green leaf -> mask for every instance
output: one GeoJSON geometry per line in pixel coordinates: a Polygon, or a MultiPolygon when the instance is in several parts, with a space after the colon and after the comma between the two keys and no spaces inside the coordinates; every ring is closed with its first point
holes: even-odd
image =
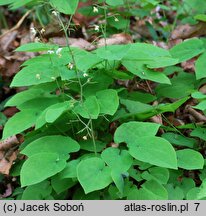
{"type": "Polygon", "coordinates": [[[53,7],[58,11],[65,14],[74,14],[78,5],[79,0],[72,0],[68,1],[62,0],[49,0],[52,6],[53,7]]]}
{"type": "Polygon", "coordinates": [[[167,140],[172,144],[180,146],[186,146],[190,148],[194,148],[192,147],[196,144],[196,140],[195,139],[183,136],[182,135],[169,132],[168,133],[164,133],[162,136],[163,138],[167,140]]]}
{"type": "Polygon", "coordinates": [[[119,98],[116,90],[110,89],[105,89],[107,90],[98,91],[96,94],[97,100],[99,104],[100,108],[100,113],[112,115],[117,111],[119,104],[119,98]]]}
{"type": "Polygon", "coordinates": [[[35,98],[38,97],[43,94],[43,91],[40,89],[28,89],[30,90],[26,90],[16,94],[13,96],[6,102],[5,107],[8,106],[17,106],[27,101],[35,98]]]}
{"type": "Polygon", "coordinates": [[[124,3],[124,1],[122,0],[106,0],[106,3],[112,6],[117,6],[125,4],[124,3]]]}
{"type": "MultiPolygon", "coordinates": [[[[98,63],[102,61],[102,59],[98,57],[95,53],[88,52],[88,51],[77,48],[73,47],[75,48],[72,48],[72,51],[75,59],[76,67],[80,70],[85,72],[89,69],[91,68],[98,63]]],[[[69,53],[69,50],[68,51],[69,53]]]]}
{"type": "Polygon", "coordinates": [[[37,184],[29,186],[26,188],[25,188],[21,198],[23,200],[42,200],[49,196],[51,194],[52,190],[52,189],[49,182],[48,181],[44,181],[42,182],[41,182],[37,184]]]}
{"type": "Polygon", "coordinates": [[[197,91],[195,92],[194,92],[190,95],[194,98],[199,99],[206,99],[206,95],[204,93],[197,91]]]}
{"type": "Polygon", "coordinates": [[[77,176],[77,167],[80,162],[80,160],[78,159],[70,161],[69,161],[66,166],[58,175],[60,179],[71,178],[76,178],[77,176]]]}
{"type": "Polygon", "coordinates": [[[145,43],[134,43],[130,45],[130,48],[128,52],[124,58],[124,60],[132,60],[145,61],[143,62],[150,60],[148,61],[152,61],[154,59],[164,57],[171,57],[171,55],[168,50],[160,48],[160,47],[155,46],[151,44],[145,43]]]}
{"type": "Polygon", "coordinates": [[[200,102],[195,106],[192,106],[193,108],[204,111],[206,110],[206,100],[204,100],[200,102]]]}
{"type": "Polygon", "coordinates": [[[59,135],[55,135],[51,136],[45,136],[38,139],[30,143],[21,151],[21,153],[26,155],[29,157],[36,154],[45,152],[52,153],[56,153],[60,155],[66,155],[69,153],[75,152],[79,151],[80,147],[78,143],[74,140],[72,138],[59,135]]]}
{"type": "Polygon", "coordinates": [[[58,174],[54,176],[51,179],[51,184],[56,193],[59,194],[65,191],[74,186],[77,182],[77,180],[69,179],[61,179],[58,174]]]}
{"type": "Polygon", "coordinates": [[[89,118],[93,119],[97,119],[99,115],[100,111],[100,107],[97,99],[95,96],[91,96],[87,98],[86,99],[83,103],[79,103],[74,109],[75,112],[80,115],[84,118],[91,119],[89,118]]]}
{"type": "Polygon", "coordinates": [[[122,174],[117,170],[113,170],[112,169],[111,174],[112,179],[117,187],[121,194],[122,195],[123,195],[124,187],[124,179],[122,174]]]}
{"type": "Polygon", "coordinates": [[[195,63],[195,72],[196,78],[197,80],[203,78],[205,78],[206,76],[205,72],[206,62],[206,52],[204,52],[197,60],[195,63]]]}
{"type": "MultiPolygon", "coordinates": [[[[139,120],[144,120],[148,118],[153,116],[153,115],[157,114],[157,113],[154,107],[150,105],[136,101],[124,99],[120,99],[120,103],[124,105],[129,113],[125,115],[121,116],[124,117],[136,115],[134,116],[139,120]]],[[[120,116],[119,116],[120,118],[122,117],[120,116]]]]}
{"type": "Polygon", "coordinates": [[[35,43],[29,43],[22,45],[15,50],[15,51],[22,52],[36,52],[45,51],[57,49],[58,47],[57,45],[45,43],[33,42],[35,43]]]}
{"type": "Polygon", "coordinates": [[[173,57],[179,59],[179,63],[182,62],[186,61],[200,54],[205,51],[203,43],[200,39],[189,39],[191,40],[187,40],[181,43],[176,45],[170,49],[170,52],[173,57]]]}
{"type": "MultiPolygon", "coordinates": [[[[126,19],[121,16],[117,15],[118,16],[113,17],[115,16],[108,17],[107,20],[108,25],[109,25],[117,29],[118,30],[124,30],[129,25],[130,21],[129,19],[126,19]]],[[[119,0],[121,1],[123,0],[119,0]]]]}
{"type": "Polygon", "coordinates": [[[94,52],[96,53],[98,57],[106,60],[120,60],[126,55],[130,48],[130,45],[111,45],[109,46],[104,46],[95,50],[94,52]]]}
{"type": "Polygon", "coordinates": [[[14,0],[9,3],[13,3],[10,5],[10,9],[15,10],[21,7],[29,5],[31,3],[32,4],[33,3],[37,3],[37,1],[35,0],[22,0],[20,1],[16,0],[14,0]]]}
{"type": "Polygon", "coordinates": [[[60,75],[60,67],[53,66],[52,63],[48,63],[47,62],[40,64],[36,64],[35,66],[31,65],[25,67],[20,71],[17,73],[13,80],[11,84],[11,87],[27,86],[36,85],[41,83],[52,82],[60,75]]]}
{"type": "Polygon", "coordinates": [[[52,123],[59,117],[67,110],[70,110],[72,108],[72,104],[71,101],[64,101],[66,102],[58,103],[57,103],[48,107],[46,110],[45,114],[45,118],[46,122],[51,123],[52,123]]]}
{"type": "Polygon", "coordinates": [[[177,109],[178,108],[183,104],[189,99],[191,98],[189,97],[183,97],[185,98],[181,98],[181,99],[174,102],[175,103],[160,104],[156,107],[156,109],[158,113],[171,112],[175,112],[177,109]]]}
{"type": "Polygon", "coordinates": [[[173,148],[170,143],[166,140],[162,138],[158,137],[154,137],[149,135],[148,136],[136,137],[136,140],[135,140],[128,142],[129,152],[132,156],[138,160],[152,164],[157,166],[169,168],[173,169],[177,169],[177,163],[176,154],[173,148]]]}
{"type": "Polygon", "coordinates": [[[167,183],[169,179],[169,173],[168,169],[160,167],[152,167],[147,170],[149,171],[144,171],[141,175],[142,178],[147,180],[151,180],[153,179],[160,183],[161,184],[167,184],[167,183]]]}
{"type": "Polygon", "coordinates": [[[94,92],[99,92],[97,91],[108,89],[110,84],[114,83],[113,82],[113,79],[109,76],[106,73],[105,75],[105,70],[97,70],[99,71],[95,71],[95,72],[91,81],[91,82],[84,86],[83,95],[83,96],[87,98],[89,96],[95,95],[94,94],[94,92]]]}
{"type": "Polygon", "coordinates": [[[6,1],[4,0],[0,0],[0,5],[7,5],[12,3],[16,0],[10,0],[6,1]]]}
{"type": "Polygon", "coordinates": [[[144,43],[135,43],[130,45],[130,49],[129,50],[126,54],[123,59],[123,63],[126,59],[126,61],[130,61],[134,63],[140,67],[142,67],[142,65],[145,65],[150,68],[159,68],[174,65],[178,63],[178,59],[173,58],[169,52],[169,51],[153,45],[144,43]]]}
{"type": "Polygon", "coordinates": [[[204,163],[204,159],[202,155],[198,152],[194,150],[190,149],[183,149],[185,150],[180,150],[176,151],[177,157],[177,161],[178,167],[188,170],[190,170],[203,169],[204,163]]]}
{"type": "Polygon", "coordinates": [[[106,166],[105,165],[104,161],[100,158],[89,158],[80,162],[77,168],[77,175],[78,179],[84,190],[86,194],[89,193],[93,191],[100,190],[108,186],[112,181],[111,174],[110,175],[111,171],[110,168],[106,166]]]}
{"type": "Polygon", "coordinates": [[[115,143],[126,142],[129,148],[129,152],[135,159],[155,165],[168,168],[177,169],[177,163],[176,154],[172,146],[169,142],[164,139],[159,137],[155,137],[160,125],[154,123],[138,122],[128,122],[130,123],[125,123],[118,127],[114,135],[114,139],[115,143]]]}
{"type": "Polygon", "coordinates": [[[206,22],[206,15],[204,14],[196,14],[198,15],[194,16],[194,19],[201,21],[206,22]]]}
{"type": "Polygon", "coordinates": [[[27,109],[17,113],[9,119],[5,125],[3,133],[3,139],[4,139],[8,137],[22,132],[27,129],[31,127],[35,124],[36,120],[40,114],[41,112],[41,110],[38,111],[33,109],[27,109]]]}
{"type": "Polygon", "coordinates": [[[190,189],[195,187],[195,183],[193,179],[185,177],[183,177],[180,182],[179,180],[177,185],[183,190],[184,194],[185,198],[187,194],[190,189]]]}
{"type": "Polygon", "coordinates": [[[166,189],[160,184],[157,181],[153,180],[149,180],[151,181],[147,181],[143,184],[139,190],[135,189],[132,189],[129,194],[127,198],[127,199],[132,200],[167,200],[168,198],[168,194],[166,189]]]}
{"type": "MultiPolygon", "coordinates": [[[[171,84],[170,80],[169,79],[164,73],[160,72],[154,71],[145,67],[144,65],[139,63],[138,61],[125,60],[121,63],[126,67],[128,71],[140,77],[141,79],[154,81],[155,82],[167,84],[171,84]]],[[[160,66],[159,64],[158,66],[160,66]]]]}
{"type": "Polygon", "coordinates": [[[52,123],[58,119],[64,112],[71,110],[71,109],[73,106],[73,102],[71,101],[64,101],[66,102],[58,103],[58,102],[48,107],[41,113],[36,122],[35,129],[37,129],[41,127],[47,123],[52,123]]]}
{"type": "Polygon", "coordinates": [[[32,156],[28,159],[25,162],[22,167],[20,175],[21,185],[22,187],[30,185],[36,184],[54,175],[64,169],[66,165],[66,158],[60,158],[58,153],[47,153],[43,152],[45,153],[39,153],[32,156]]]}
{"type": "MultiPolygon", "coordinates": [[[[80,148],[87,151],[94,152],[94,145],[92,139],[87,139],[89,140],[84,140],[80,141],[79,140],[80,148]]],[[[96,145],[95,147],[97,152],[101,152],[106,146],[107,144],[106,142],[98,141],[100,140],[95,140],[95,145],[96,145]]]]}
{"type": "Polygon", "coordinates": [[[18,109],[22,111],[25,110],[33,109],[38,111],[42,111],[46,109],[49,106],[59,102],[60,98],[55,95],[51,95],[48,97],[40,97],[34,98],[23,103],[17,106],[18,109]]]}
{"type": "Polygon", "coordinates": [[[146,135],[155,136],[160,126],[159,124],[147,122],[140,122],[130,121],[130,122],[122,124],[120,127],[119,126],[115,132],[114,137],[114,139],[115,143],[128,142],[128,143],[133,141],[137,139],[137,137],[146,136],[146,135]]]}
{"type": "Polygon", "coordinates": [[[205,199],[206,197],[206,179],[204,179],[201,185],[199,186],[201,187],[196,187],[191,189],[187,194],[187,199],[190,200],[196,200],[205,199]]]}
{"type": "Polygon", "coordinates": [[[199,128],[195,128],[190,134],[192,136],[197,137],[205,141],[206,141],[206,128],[202,128],[198,127],[199,128]]]}
{"type": "Polygon", "coordinates": [[[184,199],[184,195],[183,191],[180,187],[176,186],[173,185],[173,184],[169,184],[165,186],[168,192],[168,199],[171,200],[182,200],[184,199]]]}
{"type": "Polygon", "coordinates": [[[119,149],[110,147],[104,150],[101,155],[102,158],[109,167],[113,170],[118,171],[123,173],[127,171],[131,166],[133,162],[133,158],[131,156],[128,152],[129,151],[125,150],[120,151],[119,149]]]}
{"type": "Polygon", "coordinates": [[[179,73],[178,75],[173,77],[170,81],[171,81],[172,85],[162,84],[158,85],[155,90],[157,94],[158,97],[175,98],[181,98],[189,95],[194,91],[195,87],[195,78],[194,74],[185,73],[183,72],[184,73],[179,73]]]}

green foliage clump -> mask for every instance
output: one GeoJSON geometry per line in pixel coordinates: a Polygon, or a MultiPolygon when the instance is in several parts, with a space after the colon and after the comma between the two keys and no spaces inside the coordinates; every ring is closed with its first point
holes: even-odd
{"type": "MultiPolygon", "coordinates": [[[[206,51],[203,39],[190,39],[175,46],[168,50],[150,44],[138,42],[124,45],[110,45],[102,47],[90,52],[69,46],[65,47],[40,42],[23,45],[15,51],[20,52],[40,52],[42,54],[24,62],[20,71],[15,76],[10,87],[27,87],[25,91],[18,93],[8,100],[5,106],[16,106],[20,111],[10,118],[5,125],[3,133],[3,140],[15,134],[23,134],[25,139],[20,148],[20,154],[26,156],[25,160],[18,159],[13,167],[11,175],[19,177],[20,186],[12,196],[17,199],[88,199],[205,199],[205,160],[200,152],[201,146],[196,140],[206,141],[205,128],[193,124],[176,127],[170,124],[162,125],[158,123],[148,122],[151,117],[168,113],[174,112],[191,98],[195,98],[198,104],[192,107],[205,113],[206,107],[206,96],[197,90],[205,81],[205,59],[206,51]],[[124,81],[129,79],[141,82],[149,81],[156,84],[154,95],[141,91],[130,91],[126,88],[118,85],[118,80],[124,81]],[[183,72],[179,69],[174,76],[169,77],[171,71],[176,71],[176,65],[197,56],[195,74],[183,72]],[[183,173],[192,170],[199,170],[202,183],[198,188],[193,179],[185,177],[183,173]],[[187,138],[182,132],[187,127],[191,132],[187,138]],[[160,68],[165,68],[162,72],[156,70],[160,68]],[[156,100],[159,105],[151,105],[156,100]],[[167,131],[161,135],[160,130],[167,131]],[[177,179],[182,176],[181,182],[177,179]],[[170,103],[168,99],[172,99],[170,103]]],[[[49,0],[48,3],[53,7],[60,19],[60,13],[69,14],[74,14],[78,3],[78,0],[66,1],[49,0]]],[[[16,0],[6,1],[14,8],[42,3],[40,1],[25,1],[19,5],[16,0]]],[[[136,3],[141,2],[141,6],[146,9],[157,5],[160,1],[131,1],[136,3]]],[[[108,0],[105,2],[112,8],[124,4],[123,0],[116,1],[108,0]]],[[[0,5],[5,2],[0,0],[0,5]]]]}

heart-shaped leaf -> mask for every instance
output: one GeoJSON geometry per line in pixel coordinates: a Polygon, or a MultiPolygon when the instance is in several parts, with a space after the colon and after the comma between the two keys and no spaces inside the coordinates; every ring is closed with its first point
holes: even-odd
{"type": "Polygon", "coordinates": [[[21,185],[22,187],[35,184],[40,182],[54,175],[64,169],[66,165],[66,159],[68,159],[64,157],[60,158],[58,153],[40,153],[32,156],[28,159],[25,162],[22,167],[20,174],[21,185]]]}
{"type": "Polygon", "coordinates": [[[90,193],[90,192],[102,189],[108,186],[112,181],[111,175],[111,171],[109,167],[105,166],[105,165],[104,161],[100,158],[94,157],[96,158],[89,158],[84,160],[80,162],[77,168],[77,176],[79,181],[83,188],[85,192],[86,193],[90,193]]]}
{"type": "Polygon", "coordinates": [[[66,155],[69,153],[73,152],[77,152],[80,148],[79,144],[74,140],[72,138],[59,135],[54,135],[52,136],[48,136],[42,137],[32,142],[27,146],[25,148],[21,153],[26,155],[29,157],[30,157],[41,152],[56,153],[57,153],[60,155],[66,155]]]}

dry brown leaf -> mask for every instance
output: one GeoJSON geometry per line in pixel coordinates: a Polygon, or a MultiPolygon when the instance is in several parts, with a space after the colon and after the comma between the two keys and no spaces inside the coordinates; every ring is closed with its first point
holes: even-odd
{"type": "Polygon", "coordinates": [[[133,25],[132,23],[131,28],[134,33],[137,34],[136,38],[140,37],[141,39],[141,37],[144,38],[151,38],[151,33],[149,31],[148,27],[146,25],[146,20],[137,20],[133,25]]]}
{"type": "Polygon", "coordinates": [[[1,50],[6,51],[10,45],[16,38],[18,31],[14,31],[10,32],[0,39],[0,49],[3,49],[1,50]]]}
{"type": "Polygon", "coordinates": [[[169,49],[169,48],[168,44],[162,41],[157,42],[159,41],[152,41],[153,45],[157,46],[164,49],[169,49]]]}
{"type": "Polygon", "coordinates": [[[17,151],[12,152],[12,151],[5,154],[5,153],[0,151],[0,173],[3,174],[8,175],[14,161],[15,159],[16,161],[17,155],[17,151]]]}
{"type": "Polygon", "coordinates": [[[7,187],[4,193],[4,194],[1,195],[0,193],[0,198],[4,198],[9,197],[12,193],[12,188],[11,184],[7,184],[7,187]]]}
{"type": "Polygon", "coordinates": [[[115,34],[110,37],[111,38],[106,38],[106,40],[104,38],[100,39],[97,43],[97,47],[101,47],[107,45],[111,45],[126,44],[131,43],[133,42],[132,38],[129,34],[123,33],[118,33],[120,34],[115,34]],[[106,41],[106,45],[105,42],[105,40],[106,41]]]}
{"type": "Polygon", "coordinates": [[[7,139],[0,141],[0,151],[3,151],[8,150],[14,146],[18,144],[19,144],[19,140],[18,140],[17,136],[13,135],[15,136],[8,137],[7,139]]]}
{"type": "Polygon", "coordinates": [[[185,109],[188,113],[194,117],[196,121],[201,122],[206,122],[206,116],[205,116],[200,112],[199,112],[191,107],[192,106],[186,105],[185,109]]]}
{"type": "Polygon", "coordinates": [[[204,94],[206,94],[206,84],[205,84],[199,88],[199,91],[203,93],[204,94]]]}
{"type": "MultiPolygon", "coordinates": [[[[0,141],[0,173],[8,175],[11,167],[14,161],[15,160],[16,160],[18,152],[17,149],[19,144],[20,144],[19,140],[17,136],[12,136],[2,141],[0,141]]],[[[20,136],[19,138],[21,138],[20,136]]]]}
{"type": "Polygon", "coordinates": [[[204,22],[200,22],[197,24],[192,26],[188,24],[178,26],[177,28],[173,30],[170,37],[172,40],[179,39],[185,39],[195,37],[199,37],[205,35],[206,35],[206,23],[204,22]]]}
{"type": "Polygon", "coordinates": [[[197,60],[196,56],[195,58],[193,58],[185,62],[182,62],[181,64],[182,68],[186,71],[189,71],[194,72],[195,70],[195,61],[197,60]]]}
{"type": "MultiPolygon", "coordinates": [[[[76,47],[87,50],[91,50],[95,49],[95,46],[90,43],[87,41],[81,38],[69,38],[69,45],[73,47],[76,47]]],[[[52,40],[52,42],[61,46],[66,46],[66,39],[62,37],[54,37],[50,39],[52,40]]]]}

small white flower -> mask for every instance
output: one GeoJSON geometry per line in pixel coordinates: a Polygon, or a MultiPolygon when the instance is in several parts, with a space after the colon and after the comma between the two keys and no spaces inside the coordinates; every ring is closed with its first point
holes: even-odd
{"type": "Polygon", "coordinates": [[[40,38],[39,37],[35,37],[34,42],[36,42],[36,43],[40,41],[40,38]]]}
{"type": "Polygon", "coordinates": [[[36,74],[36,79],[40,80],[41,79],[40,74],[36,74]]]}
{"type": "Polygon", "coordinates": [[[61,56],[61,52],[62,48],[58,48],[56,51],[56,54],[60,56],[61,56]]]}
{"type": "Polygon", "coordinates": [[[99,26],[98,25],[94,25],[94,29],[95,31],[99,31],[99,26]]]}
{"type": "Polygon", "coordinates": [[[56,78],[55,77],[51,77],[52,80],[56,80],[56,78]]]}
{"type": "Polygon", "coordinates": [[[46,31],[45,30],[43,27],[40,31],[41,35],[42,34],[46,31]]]}
{"type": "Polygon", "coordinates": [[[114,19],[115,22],[118,22],[119,20],[116,16],[114,19]]]}
{"type": "Polygon", "coordinates": [[[86,140],[87,140],[87,136],[83,136],[83,139],[86,140]]]}
{"type": "Polygon", "coordinates": [[[50,54],[54,54],[54,51],[52,50],[48,50],[47,53],[50,54]]]}
{"type": "Polygon", "coordinates": [[[83,73],[83,77],[88,77],[88,74],[87,73],[83,73]]]}
{"type": "Polygon", "coordinates": [[[98,13],[98,8],[94,6],[93,8],[93,12],[96,13],[98,13]]]}
{"type": "Polygon", "coordinates": [[[52,11],[52,13],[54,16],[58,16],[58,12],[56,11],[52,11]]]}
{"type": "Polygon", "coordinates": [[[37,32],[35,29],[36,28],[31,27],[30,30],[31,34],[35,36],[37,32]]]}
{"type": "Polygon", "coordinates": [[[68,66],[69,69],[72,70],[74,65],[73,63],[69,63],[68,66]]]}

